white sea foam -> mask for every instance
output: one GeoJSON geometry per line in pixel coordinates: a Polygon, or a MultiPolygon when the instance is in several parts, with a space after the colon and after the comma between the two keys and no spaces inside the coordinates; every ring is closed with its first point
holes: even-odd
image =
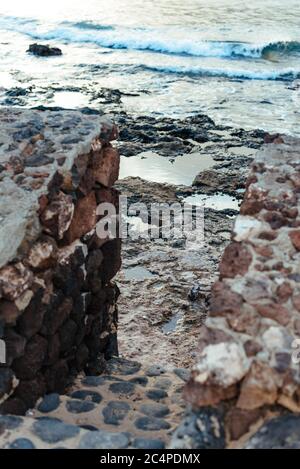
{"type": "Polygon", "coordinates": [[[196,40],[200,33],[196,30],[188,31],[172,31],[168,28],[155,29],[147,28],[115,28],[109,25],[103,25],[91,22],[82,22],[72,23],[64,22],[48,29],[40,28],[38,21],[31,19],[8,17],[0,17],[0,28],[25,34],[35,39],[42,40],[56,40],[71,43],[94,43],[103,47],[118,49],[143,50],[172,54],[183,54],[198,57],[237,58],[246,58],[250,59],[267,58],[269,54],[276,53],[281,54],[300,53],[300,43],[296,41],[274,41],[258,44],[229,41],[210,41],[196,40]]]}

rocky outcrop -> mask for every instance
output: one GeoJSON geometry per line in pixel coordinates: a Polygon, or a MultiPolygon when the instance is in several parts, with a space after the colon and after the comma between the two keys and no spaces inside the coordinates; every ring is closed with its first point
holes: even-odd
{"type": "Polygon", "coordinates": [[[62,50],[56,47],[51,47],[47,45],[35,44],[30,45],[28,50],[27,51],[27,52],[37,56],[43,57],[56,56],[61,56],[62,54],[62,50]]]}
{"type": "Polygon", "coordinates": [[[68,111],[49,111],[9,109],[2,108],[0,112],[1,129],[0,134],[0,338],[6,346],[5,362],[0,369],[0,411],[4,413],[23,413],[29,407],[33,406],[38,397],[48,392],[62,391],[73,375],[84,368],[87,373],[103,371],[105,359],[117,354],[117,306],[118,289],[111,281],[120,266],[120,240],[100,240],[95,232],[99,217],[96,212],[97,206],[101,202],[117,200],[117,192],[112,186],[118,177],[119,163],[119,154],[109,143],[117,137],[116,126],[105,118],[97,116],[87,116],[80,112],[68,111]]]}
{"type": "Polygon", "coordinates": [[[247,189],[240,213],[235,222],[231,242],[225,250],[220,266],[220,278],[213,287],[209,318],[200,333],[200,351],[197,365],[193,368],[192,377],[185,389],[185,398],[196,409],[216,406],[226,410],[225,415],[226,430],[231,440],[235,440],[248,431],[251,425],[266,414],[266,410],[273,409],[280,413],[285,409],[292,412],[299,412],[300,380],[300,370],[298,361],[292,359],[294,341],[300,333],[300,191],[300,142],[289,137],[266,146],[256,157],[247,185],[247,189]]]}

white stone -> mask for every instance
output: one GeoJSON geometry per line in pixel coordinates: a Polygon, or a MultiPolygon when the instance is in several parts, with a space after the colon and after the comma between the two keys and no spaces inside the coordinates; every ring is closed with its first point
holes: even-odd
{"type": "Polygon", "coordinates": [[[247,357],[243,348],[240,344],[229,342],[223,342],[221,343],[207,346],[203,351],[200,357],[199,363],[197,364],[195,368],[199,373],[195,380],[203,385],[208,379],[223,387],[227,387],[241,380],[249,370],[251,362],[247,357]]]}
{"type": "Polygon", "coordinates": [[[256,233],[263,231],[264,224],[252,217],[239,215],[236,219],[233,231],[234,233],[234,241],[240,242],[248,239],[251,237],[255,236],[256,233]]]}

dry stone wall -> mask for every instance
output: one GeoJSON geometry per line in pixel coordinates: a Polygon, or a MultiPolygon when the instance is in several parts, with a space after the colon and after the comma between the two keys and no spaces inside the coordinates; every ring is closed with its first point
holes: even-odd
{"type": "Polygon", "coordinates": [[[293,412],[300,412],[300,364],[293,357],[295,341],[300,336],[300,141],[284,136],[284,141],[280,138],[277,143],[266,145],[256,158],[248,181],[246,194],[234,227],[231,242],[225,251],[220,266],[220,280],[213,286],[210,315],[200,334],[200,353],[198,362],[192,373],[192,378],[186,387],[185,396],[197,412],[208,407],[217,407],[224,412],[226,429],[230,439],[235,440],[248,431],[251,425],[270,411],[280,413],[285,410],[293,412]]]}
{"type": "Polygon", "coordinates": [[[120,240],[99,239],[96,232],[96,225],[99,219],[96,210],[98,204],[109,201],[118,206],[118,193],[113,187],[119,173],[119,154],[110,144],[117,136],[117,128],[106,118],[74,111],[24,110],[1,108],[0,113],[0,341],[6,349],[5,363],[0,364],[0,413],[24,413],[28,407],[32,407],[39,396],[56,391],[63,391],[71,377],[83,369],[88,373],[101,372],[107,359],[117,354],[117,305],[118,289],[111,281],[120,267],[120,240]]]}

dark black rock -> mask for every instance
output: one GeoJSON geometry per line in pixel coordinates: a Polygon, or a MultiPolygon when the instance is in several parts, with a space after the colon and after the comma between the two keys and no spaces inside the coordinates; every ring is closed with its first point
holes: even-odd
{"type": "Polygon", "coordinates": [[[59,441],[63,441],[69,438],[75,437],[79,432],[79,427],[72,425],[66,424],[57,419],[45,417],[38,419],[33,425],[32,428],[33,433],[37,436],[43,441],[50,444],[54,443],[58,443],[59,441]]]}
{"type": "Polygon", "coordinates": [[[106,424],[117,425],[124,420],[130,409],[130,405],[125,402],[116,401],[112,401],[108,403],[108,404],[103,410],[102,412],[104,417],[104,421],[106,424]]]}
{"type": "Polygon", "coordinates": [[[147,416],[160,418],[164,417],[170,413],[170,412],[169,408],[165,405],[158,403],[152,403],[148,404],[145,404],[141,405],[140,410],[143,414],[147,415],[147,416]]]}
{"type": "Polygon", "coordinates": [[[166,369],[159,365],[154,365],[150,367],[146,370],[146,375],[150,377],[159,376],[162,374],[164,374],[166,371],[166,369]]]}
{"type": "Polygon", "coordinates": [[[137,384],[141,386],[146,387],[148,383],[148,378],[143,376],[137,376],[137,377],[130,379],[130,383],[131,382],[135,384],[137,384]]]}
{"type": "Polygon", "coordinates": [[[110,385],[109,389],[115,394],[131,395],[133,394],[135,390],[135,386],[133,383],[127,382],[118,382],[110,385]]]}
{"type": "Polygon", "coordinates": [[[180,425],[176,430],[173,435],[170,448],[178,449],[221,449],[225,448],[225,433],[224,429],[223,416],[222,412],[217,409],[206,407],[196,412],[192,412],[186,416],[180,425]]]}
{"type": "Polygon", "coordinates": [[[55,410],[59,407],[60,403],[60,398],[59,394],[53,393],[45,396],[40,404],[39,403],[38,409],[40,412],[45,413],[51,412],[55,410]]]}
{"type": "Polygon", "coordinates": [[[124,358],[113,358],[107,362],[107,371],[113,374],[124,375],[133,375],[133,374],[138,372],[141,368],[141,364],[137,362],[131,361],[124,358]]]}
{"type": "Polygon", "coordinates": [[[300,416],[288,414],[283,416],[278,417],[271,420],[262,426],[248,441],[245,445],[245,449],[300,449],[300,416]]]}
{"type": "Polygon", "coordinates": [[[172,381],[170,379],[166,378],[158,378],[155,382],[154,384],[155,388],[158,388],[166,390],[167,389],[172,385],[172,381]]]}
{"type": "Polygon", "coordinates": [[[23,422],[22,418],[15,416],[1,416],[0,414],[0,428],[4,429],[5,430],[14,430],[18,428],[22,423],[23,422]]]}
{"type": "Polygon", "coordinates": [[[18,438],[11,443],[9,444],[8,449],[22,449],[20,450],[29,449],[35,449],[35,446],[29,439],[25,438],[18,438]]]}
{"type": "Polygon", "coordinates": [[[83,384],[88,386],[95,387],[102,385],[104,385],[106,382],[105,378],[101,376],[86,376],[82,381],[83,384]]]}
{"type": "Polygon", "coordinates": [[[80,425],[80,428],[91,431],[98,431],[98,428],[95,427],[91,425],[80,425]]]}
{"type": "Polygon", "coordinates": [[[177,368],[173,370],[176,375],[184,381],[187,382],[190,378],[190,371],[186,369],[182,368],[177,368]]]}
{"type": "Polygon", "coordinates": [[[77,400],[71,400],[66,403],[66,407],[69,412],[77,414],[91,411],[95,408],[95,404],[93,402],[77,400]]]}
{"type": "Polygon", "coordinates": [[[26,51],[33,54],[37,56],[43,57],[54,56],[58,56],[62,55],[62,50],[56,47],[51,47],[47,45],[35,44],[30,45],[28,50],[26,51]]]}
{"type": "Polygon", "coordinates": [[[142,438],[137,438],[133,441],[132,446],[135,449],[164,449],[165,447],[165,445],[163,441],[159,440],[142,438]]]}
{"type": "Polygon", "coordinates": [[[135,423],[136,428],[140,430],[149,431],[157,431],[170,428],[170,424],[164,420],[152,417],[141,417],[136,420],[135,423]]]}
{"type": "Polygon", "coordinates": [[[75,399],[87,401],[90,401],[94,403],[100,403],[102,400],[103,399],[100,393],[87,390],[76,390],[78,391],[75,391],[70,395],[75,399]]]}
{"type": "Polygon", "coordinates": [[[158,400],[164,399],[164,398],[168,397],[168,395],[166,391],[159,389],[150,389],[146,394],[146,395],[149,399],[157,401],[158,400]]]}
{"type": "Polygon", "coordinates": [[[8,368],[0,368],[0,398],[6,394],[10,393],[12,387],[13,377],[14,376],[12,371],[8,368]]]}
{"type": "Polygon", "coordinates": [[[123,433],[111,433],[100,430],[96,432],[90,432],[86,434],[82,437],[79,445],[79,449],[120,449],[127,448],[129,443],[129,439],[127,435],[123,433]]]}

